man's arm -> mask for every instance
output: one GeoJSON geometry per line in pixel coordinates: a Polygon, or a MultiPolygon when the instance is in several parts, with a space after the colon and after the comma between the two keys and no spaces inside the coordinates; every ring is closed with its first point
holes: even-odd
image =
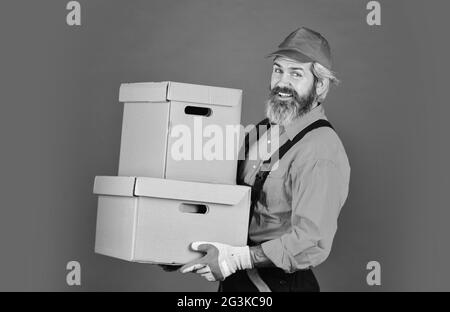
{"type": "Polygon", "coordinates": [[[252,263],[254,267],[273,267],[275,266],[271,260],[266,256],[260,244],[256,246],[254,246],[250,247],[250,255],[252,263]]]}

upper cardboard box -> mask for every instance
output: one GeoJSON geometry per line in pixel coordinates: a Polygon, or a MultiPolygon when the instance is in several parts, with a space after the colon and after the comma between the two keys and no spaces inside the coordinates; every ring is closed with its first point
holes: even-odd
{"type": "Polygon", "coordinates": [[[190,84],[166,81],[167,82],[153,82],[131,83],[124,83],[120,85],[119,98],[119,102],[152,102],[173,101],[177,101],[197,103],[227,106],[237,106],[242,96],[242,90],[236,89],[208,86],[190,84]]]}

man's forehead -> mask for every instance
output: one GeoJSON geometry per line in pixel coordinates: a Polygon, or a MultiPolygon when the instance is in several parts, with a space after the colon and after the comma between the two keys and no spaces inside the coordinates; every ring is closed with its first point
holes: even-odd
{"type": "Polygon", "coordinates": [[[278,56],[273,60],[273,64],[276,65],[288,68],[299,68],[308,69],[311,63],[311,62],[306,63],[295,60],[282,56],[278,56]]]}

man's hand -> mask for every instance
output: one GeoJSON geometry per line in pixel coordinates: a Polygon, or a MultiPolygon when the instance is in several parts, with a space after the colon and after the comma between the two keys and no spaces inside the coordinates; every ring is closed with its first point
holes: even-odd
{"type": "Polygon", "coordinates": [[[191,248],[196,251],[200,251],[206,253],[202,258],[190,262],[183,266],[180,270],[181,273],[194,272],[201,275],[209,281],[223,280],[230,275],[234,273],[238,270],[251,269],[253,267],[248,246],[240,247],[235,247],[215,242],[195,242],[191,244],[191,248]]]}

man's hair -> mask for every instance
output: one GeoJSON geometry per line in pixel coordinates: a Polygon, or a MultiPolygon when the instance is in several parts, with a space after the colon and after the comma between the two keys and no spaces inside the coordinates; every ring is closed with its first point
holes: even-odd
{"type": "Polygon", "coordinates": [[[314,76],[314,80],[315,84],[314,85],[319,81],[323,81],[325,84],[325,90],[322,94],[318,95],[317,94],[318,98],[317,97],[318,102],[323,102],[325,99],[328,93],[331,86],[331,84],[338,85],[340,82],[337,78],[335,73],[332,71],[323,66],[317,62],[313,62],[311,68],[311,70],[314,76]]]}

